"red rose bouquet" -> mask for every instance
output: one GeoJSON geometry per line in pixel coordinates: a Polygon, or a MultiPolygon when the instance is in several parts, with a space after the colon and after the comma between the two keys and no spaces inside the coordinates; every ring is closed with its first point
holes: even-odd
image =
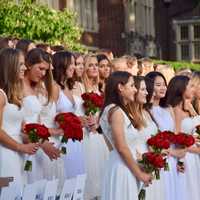
{"type": "MultiPolygon", "coordinates": [[[[83,138],[83,132],[81,122],[79,118],[74,114],[70,112],[68,113],[61,113],[57,115],[56,114],[55,120],[58,124],[60,128],[64,131],[64,134],[61,140],[61,143],[67,143],[68,139],[72,139],[74,141],[79,140],[77,141],[81,141],[83,138]]],[[[64,153],[62,154],[66,154],[66,148],[64,147],[62,147],[61,150],[64,153]]]]}
{"type": "Polygon", "coordinates": [[[103,96],[93,92],[89,92],[91,93],[85,93],[81,95],[81,96],[84,101],[83,106],[85,109],[85,114],[88,115],[91,113],[93,116],[96,113],[102,108],[103,104],[103,96]]]}
{"type": "MultiPolygon", "coordinates": [[[[24,130],[25,134],[27,134],[30,142],[35,143],[40,142],[38,143],[43,143],[46,139],[47,141],[50,136],[48,129],[48,128],[43,125],[35,123],[28,123],[30,124],[26,124],[24,130]]],[[[29,159],[28,159],[25,164],[24,170],[27,171],[32,171],[32,161],[29,159]]]]}
{"type": "Polygon", "coordinates": [[[153,136],[147,140],[147,144],[152,148],[154,152],[159,153],[161,153],[163,149],[167,149],[169,148],[171,143],[174,139],[174,134],[172,132],[164,131],[165,132],[160,132],[154,136],[153,136]]]}
{"type": "Polygon", "coordinates": [[[193,136],[188,134],[182,133],[178,133],[180,134],[175,135],[175,139],[174,141],[175,145],[180,146],[178,147],[184,148],[192,146],[195,142],[195,140],[193,136]]]}
{"type": "MultiPolygon", "coordinates": [[[[166,161],[161,154],[153,152],[148,152],[143,154],[142,155],[142,160],[139,161],[139,165],[140,164],[142,169],[147,173],[151,173],[157,180],[160,179],[160,169],[165,167],[167,165],[166,161]]],[[[145,200],[145,190],[143,186],[139,193],[138,198],[140,200],[145,200]]]]}
{"type": "MultiPolygon", "coordinates": [[[[147,142],[148,146],[150,146],[152,148],[153,152],[161,154],[164,158],[165,156],[166,158],[166,154],[162,152],[164,151],[163,150],[171,148],[170,147],[170,145],[174,143],[175,139],[175,134],[173,132],[169,131],[162,131],[164,132],[160,132],[148,139],[147,142]]],[[[166,171],[170,170],[169,169],[169,167],[167,161],[165,166],[164,169],[166,171]]],[[[166,159],[165,157],[165,161],[166,161],[166,159]]]]}
{"type": "MultiPolygon", "coordinates": [[[[195,142],[195,140],[193,136],[185,133],[180,133],[176,135],[175,136],[174,144],[178,147],[180,148],[184,148],[192,146],[195,142]]],[[[177,164],[178,164],[179,167],[184,168],[184,162],[183,158],[182,160],[180,159],[177,164]]]]}

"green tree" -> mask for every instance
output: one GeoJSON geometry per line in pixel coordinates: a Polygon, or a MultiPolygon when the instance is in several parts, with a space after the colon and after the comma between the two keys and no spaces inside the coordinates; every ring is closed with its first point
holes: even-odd
{"type": "Polygon", "coordinates": [[[52,44],[63,44],[67,46],[67,48],[76,51],[80,51],[84,50],[84,46],[79,43],[82,31],[78,26],[76,22],[76,15],[72,12],[68,10],[60,11],[55,10],[51,9],[46,6],[35,3],[31,0],[21,0],[19,4],[16,3],[16,1],[6,0],[0,0],[0,36],[12,36],[21,38],[30,39],[35,41],[44,42],[52,44]]]}

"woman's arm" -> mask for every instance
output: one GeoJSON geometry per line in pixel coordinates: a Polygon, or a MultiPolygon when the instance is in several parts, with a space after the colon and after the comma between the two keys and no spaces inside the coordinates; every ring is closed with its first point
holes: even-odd
{"type": "Polygon", "coordinates": [[[200,147],[198,146],[192,146],[188,148],[187,147],[187,152],[193,153],[200,154],[200,147]]]}
{"type": "Polygon", "coordinates": [[[136,161],[135,161],[127,144],[124,135],[124,131],[123,127],[124,123],[124,117],[120,109],[116,109],[112,114],[110,120],[112,130],[112,134],[114,142],[115,147],[118,152],[125,163],[130,170],[133,174],[136,177],[140,180],[147,184],[151,181],[151,175],[148,174],[143,172],[140,168],[136,161]]]}
{"type": "Polygon", "coordinates": [[[181,158],[185,157],[186,153],[187,153],[187,149],[186,148],[180,149],[176,149],[170,148],[169,151],[169,155],[180,159],[181,158]]]}
{"type": "Polygon", "coordinates": [[[38,147],[38,144],[21,144],[17,142],[8,135],[2,128],[2,122],[4,109],[6,102],[4,95],[1,92],[0,95],[0,143],[6,147],[14,151],[16,151],[22,153],[33,154],[37,151],[38,147]]]}

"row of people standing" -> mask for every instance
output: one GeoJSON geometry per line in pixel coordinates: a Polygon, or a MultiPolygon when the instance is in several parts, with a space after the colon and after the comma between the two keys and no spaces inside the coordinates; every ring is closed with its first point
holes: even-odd
{"type": "MultiPolygon", "coordinates": [[[[137,74],[138,70],[137,65],[137,59],[132,67],[128,66],[127,58],[119,58],[112,60],[110,68],[110,62],[105,55],[89,55],[84,58],[81,54],[74,54],[65,51],[61,51],[54,54],[52,58],[49,54],[40,49],[36,48],[27,52],[25,61],[22,53],[18,50],[4,49],[1,52],[1,74],[2,118],[1,151],[1,164],[1,176],[14,176],[16,180],[18,175],[20,181],[26,182],[26,179],[30,183],[43,178],[50,179],[59,178],[60,182],[60,190],[65,179],[73,177],[81,173],[86,173],[87,175],[85,198],[86,200],[95,198],[101,196],[102,187],[109,186],[108,183],[102,185],[101,180],[107,170],[104,165],[109,153],[105,142],[103,136],[97,133],[98,120],[96,116],[85,117],[82,105],[81,93],[93,91],[97,93],[103,92],[105,87],[105,81],[108,77],[111,69],[115,71],[121,70],[137,74]],[[84,127],[84,139],[82,143],[69,141],[67,144],[68,154],[60,158],[60,152],[57,148],[62,131],[55,126],[54,119],[55,115],[60,112],[73,112],[79,116],[84,127]],[[39,146],[38,144],[28,144],[21,128],[24,123],[35,122],[44,124],[48,127],[52,136],[50,140],[39,146]],[[34,154],[36,151],[36,155],[32,156],[33,162],[33,171],[27,175],[23,170],[24,160],[22,153],[34,154]],[[18,169],[13,169],[13,163],[18,163],[18,169]],[[11,153],[13,157],[3,152],[11,153]],[[11,167],[8,171],[8,162],[11,167]],[[15,116],[19,116],[17,121],[15,116]],[[22,143],[22,138],[25,143],[22,143]],[[13,158],[8,160],[8,157],[13,158]]],[[[175,113],[170,106],[175,107],[171,102],[167,108],[162,102],[166,92],[166,84],[165,77],[157,72],[148,73],[149,78],[145,79],[146,87],[140,77],[134,79],[138,92],[141,84],[143,93],[139,98],[143,103],[133,104],[137,102],[135,99],[126,111],[126,114],[132,113],[132,121],[134,128],[146,136],[142,138],[138,138],[135,149],[141,153],[147,149],[146,144],[146,139],[152,134],[157,132],[157,129],[162,130],[170,130],[175,131],[174,119],[175,113]],[[141,105],[145,104],[151,112],[146,111],[141,105]],[[145,86],[149,93],[145,92],[145,86]],[[146,105],[145,98],[149,104],[146,105]]],[[[182,149],[174,150],[173,147],[170,151],[169,163],[172,169],[169,173],[162,172],[161,181],[155,182],[146,190],[149,190],[147,197],[151,199],[165,199],[170,194],[169,199],[172,198],[173,194],[177,194],[176,186],[181,184],[176,183],[174,178],[177,174],[176,165],[177,157],[184,157],[187,151],[182,149]],[[160,190],[157,190],[161,192],[155,192],[155,188],[160,190]]],[[[192,110],[188,100],[184,100],[192,113],[192,115],[197,115],[192,110]]],[[[146,73],[152,70],[152,65],[144,72],[146,73]]],[[[144,181],[148,178],[143,175],[141,179],[144,181]]],[[[194,105],[198,108],[198,100],[194,105]]],[[[195,117],[196,123],[198,123],[198,117],[195,117]]],[[[123,188],[130,187],[130,183],[123,188]]],[[[114,189],[115,197],[118,193],[114,189]]],[[[169,93],[174,95],[174,90],[169,93]]],[[[125,123],[129,123],[127,118],[125,123]]],[[[123,79],[122,83],[127,82],[123,79]]],[[[180,195],[184,193],[177,192],[180,195]]]]}
{"type": "Polygon", "coordinates": [[[106,165],[105,176],[103,184],[102,195],[102,200],[134,199],[138,199],[138,194],[142,184],[149,185],[146,189],[146,199],[155,200],[155,199],[164,200],[180,200],[199,199],[200,193],[198,188],[199,180],[200,156],[199,158],[200,149],[198,141],[192,147],[186,148],[177,148],[173,145],[167,150],[169,167],[169,171],[161,171],[160,180],[152,180],[151,175],[144,172],[139,166],[137,162],[143,152],[148,152],[147,139],[154,135],[160,131],[171,131],[177,134],[181,132],[188,134],[194,134],[196,130],[196,126],[200,124],[200,118],[198,106],[199,104],[199,93],[200,73],[195,71],[191,78],[187,76],[176,76],[171,79],[168,85],[164,76],[158,72],[150,72],[144,77],[132,77],[128,72],[114,72],[108,79],[105,90],[105,104],[100,119],[100,125],[110,145],[111,150],[108,161],[106,165]],[[176,165],[180,159],[184,159],[184,167],[176,165]],[[194,107],[193,102],[196,102],[194,107]]]}
{"type": "Polygon", "coordinates": [[[86,182],[85,199],[91,199],[100,197],[101,187],[101,180],[103,176],[104,166],[108,156],[108,149],[102,135],[98,134],[97,130],[97,116],[85,116],[82,104],[81,93],[93,91],[99,94],[99,80],[98,61],[96,56],[88,56],[85,58],[84,65],[79,67],[80,72],[82,70],[82,78],[83,82],[73,80],[76,61],[78,65],[83,65],[83,58],[74,56],[71,52],[63,51],[55,53],[52,57],[47,53],[41,49],[37,48],[30,50],[25,57],[22,52],[16,49],[7,48],[1,50],[0,55],[1,70],[0,81],[1,112],[0,157],[0,176],[13,176],[16,181],[23,184],[28,183],[32,183],[41,179],[49,179],[59,178],[59,193],[62,188],[65,179],[74,177],[80,174],[86,173],[87,177],[86,182]],[[54,121],[56,114],[62,112],[72,112],[79,116],[84,128],[84,138],[82,142],[73,142],[69,140],[66,145],[68,153],[65,155],[61,155],[58,146],[60,138],[63,134],[62,130],[57,127],[54,121]],[[25,123],[41,123],[48,127],[51,136],[50,140],[40,144],[35,144],[29,143],[26,136],[23,132],[23,127],[25,123]],[[25,172],[23,168],[26,157],[26,154],[31,154],[32,164],[32,172],[25,172]]]}

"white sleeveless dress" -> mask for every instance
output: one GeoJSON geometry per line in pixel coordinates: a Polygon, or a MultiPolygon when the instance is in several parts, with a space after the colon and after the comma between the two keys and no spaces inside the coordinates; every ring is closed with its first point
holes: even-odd
{"type": "MultiPolygon", "coordinates": [[[[14,181],[19,182],[17,183],[25,184],[26,180],[23,168],[24,164],[23,157],[24,156],[19,154],[19,153],[9,149],[0,144],[0,177],[14,177],[14,181]]],[[[8,103],[7,97],[3,90],[0,90],[0,92],[4,94],[5,96],[6,102],[2,115],[2,130],[3,130],[11,137],[16,141],[19,143],[22,143],[21,130],[24,114],[23,108],[20,109],[19,107],[14,104],[12,104],[8,103]]]]}
{"type": "MultiPolygon", "coordinates": [[[[200,198],[200,192],[199,188],[200,182],[200,159],[199,154],[191,153],[188,152],[185,157],[184,159],[185,167],[185,172],[178,177],[178,184],[177,182],[178,188],[182,183],[182,188],[179,188],[178,196],[177,197],[178,200],[183,200],[181,199],[188,200],[199,200],[200,198]],[[183,193],[181,192],[184,191],[183,193]]],[[[200,115],[193,117],[187,117],[181,121],[181,131],[188,134],[193,134],[197,125],[200,125],[200,115]]]]}
{"type": "MultiPolygon", "coordinates": [[[[24,119],[25,123],[40,123],[40,114],[42,107],[42,106],[37,96],[33,95],[31,95],[23,98],[23,106],[22,104],[24,111],[24,119]]],[[[32,160],[32,170],[31,172],[27,172],[28,176],[28,183],[32,183],[38,180],[44,179],[43,178],[43,164],[42,166],[43,153],[42,149],[40,149],[33,155],[28,158],[32,160]]]]}
{"type": "MultiPolygon", "coordinates": [[[[77,141],[73,142],[70,138],[67,143],[66,146],[67,150],[67,154],[63,156],[64,162],[65,178],[70,178],[78,176],[76,175],[84,174],[85,172],[85,167],[83,151],[83,146],[82,142],[77,141]]],[[[75,113],[76,109],[76,101],[74,105],[72,103],[64,93],[61,89],[60,91],[58,100],[56,103],[56,111],[57,113],[66,112],[70,112],[75,113]]]]}
{"type": "MultiPolygon", "coordinates": [[[[58,158],[57,160],[50,160],[48,156],[44,153],[43,152],[43,156],[44,156],[42,161],[43,163],[43,178],[49,180],[57,179],[59,180],[58,193],[60,192],[63,186],[65,180],[64,171],[64,162],[62,158],[58,158]]],[[[40,114],[40,121],[42,125],[43,123],[46,127],[51,128],[56,128],[56,125],[54,120],[56,115],[56,106],[55,102],[47,102],[47,98],[41,95],[40,94],[39,99],[42,105],[42,108],[40,114]]],[[[49,140],[51,142],[53,142],[56,147],[59,145],[61,138],[60,136],[51,136],[49,140]]]]}
{"type": "MultiPolygon", "coordinates": [[[[146,127],[138,131],[140,135],[140,142],[136,142],[138,143],[135,145],[138,152],[143,153],[148,152],[147,140],[153,135],[157,135],[156,134],[158,131],[158,129],[156,125],[152,120],[150,116],[147,112],[144,112],[144,118],[146,123],[146,127]]],[[[160,173],[160,180],[153,179],[152,184],[145,188],[146,192],[146,196],[145,200],[165,200],[165,181],[163,175],[163,170],[161,170],[160,173]]]]}
{"type": "Polygon", "coordinates": [[[105,164],[108,158],[109,152],[108,148],[105,142],[104,138],[102,134],[90,132],[89,129],[85,128],[84,131],[84,137],[83,144],[84,152],[84,156],[86,168],[86,172],[87,176],[85,190],[85,198],[86,200],[90,200],[101,196],[101,193],[102,187],[101,187],[103,175],[105,170],[105,164]]]}
{"type": "MultiPolygon", "coordinates": [[[[113,148],[114,149],[110,152],[108,161],[106,162],[104,174],[104,179],[102,185],[102,191],[101,200],[137,200],[138,198],[139,187],[139,183],[136,178],[129,169],[121,158],[119,154],[115,148],[114,142],[112,138],[112,133],[110,125],[108,122],[108,112],[113,105],[108,105],[105,109],[100,119],[100,124],[104,134],[106,136],[113,148]]],[[[124,117],[124,132],[127,144],[129,147],[133,157],[136,161],[136,151],[137,145],[141,145],[141,137],[137,130],[133,127],[129,119],[122,109],[121,111],[124,117]]]]}
{"type": "MultiPolygon", "coordinates": [[[[177,169],[177,160],[175,157],[169,156],[171,157],[168,157],[167,161],[169,165],[169,171],[165,171],[161,174],[164,176],[165,184],[165,199],[168,200],[180,200],[178,199],[177,198],[177,194],[180,193],[184,193],[177,188],[177,178],[178,174],[177,169]]],[[[170,131],[174,132],[175,130],[175,124],[173,119],[168,108],[163,108],[159,106],[153,106],[151,110],[151,113],[154,118],[155,119],[157,124],[160,131],[170,131]]],[[[171,148],[174,148],[172,145],[171,148]]]]}

